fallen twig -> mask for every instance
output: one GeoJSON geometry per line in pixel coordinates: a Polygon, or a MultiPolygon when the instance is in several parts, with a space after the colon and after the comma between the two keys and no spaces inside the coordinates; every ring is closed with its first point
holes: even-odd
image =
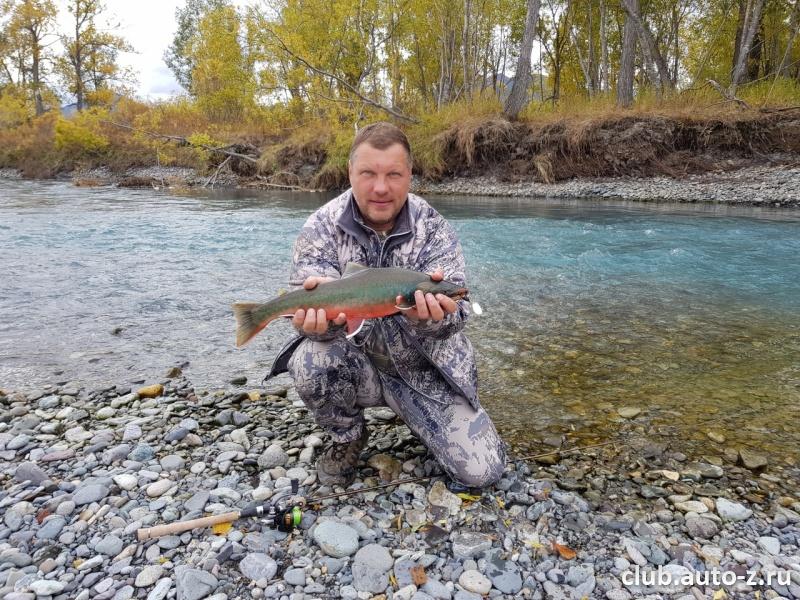
{"type": "Polygon", "coordinates": [[[210,183],[212,188],[217,177],[221,171],[227,164],[230,160],[232,156],[228,156],[218,167],[212,176],[207,180],[203,186],[205,189],[210,183]]]}
{"type": "Polygon", "coordinates": [[[729,102],[733,102],[742,107],[749,110],[751,108],[749,104],[743,100],[737,97],[728,90],[724,89],[717,81],[710,79],[706,79],[707,83],[719,93],[723,96],[724,100],[729,102]]]}
{"type": "Polygon", "coordinates": [[[216,152],[231,157],[235,157],[256,164],[257,158],[229,150],[233,145],[217,147],[189,141],[186,137],[151,132],[113,121],[103,120],[103,122],[125,129],[143,134],[151,137],[170,140],[185,145],[202,148],[210,152],[216,152]]]}

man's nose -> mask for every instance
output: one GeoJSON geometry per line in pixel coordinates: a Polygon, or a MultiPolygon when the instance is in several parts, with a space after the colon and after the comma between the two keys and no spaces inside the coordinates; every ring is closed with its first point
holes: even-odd
{"type": "Polygon", "coordinates": [[[386,184],[386,179],[383,175],[378,175],[375,182],[374,188],[374,192],[380,194],[388,192],[388,188],[386,184]]]}

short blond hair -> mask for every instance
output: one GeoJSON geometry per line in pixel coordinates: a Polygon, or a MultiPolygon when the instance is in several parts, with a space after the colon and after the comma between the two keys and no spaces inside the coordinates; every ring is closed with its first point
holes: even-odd
{"type": "Polygon", "coordinates": [[[406,151],[409,167],[413,164],[411,149],[408,138],[402,130],[393,124],[386,122],[377,122],[366,126],[359,130],[355,137],[350,150],[349,157],[350,162],[352,163],[357,148],[362,144],[366,143],[378,150],[384,150],[395,144],[400,144],[406,151]]]}

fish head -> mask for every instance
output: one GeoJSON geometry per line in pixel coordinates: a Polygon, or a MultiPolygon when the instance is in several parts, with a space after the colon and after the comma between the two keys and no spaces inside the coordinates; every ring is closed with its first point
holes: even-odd
{"type": "Polygon", "coordinates": [[[416,288],[424,293],[442,294],[456,301],[466,298],[468,294],[468,290],[466,287],[444,280],[437,282],[429,279],[418,284],[416,288]]]}

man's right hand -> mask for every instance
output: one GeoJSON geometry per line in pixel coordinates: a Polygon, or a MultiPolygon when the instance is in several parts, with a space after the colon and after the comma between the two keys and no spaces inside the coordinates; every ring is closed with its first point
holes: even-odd
{"type": "MultiPolygon", "coordinates": [[[[292,320],[293,325],[299,330],[309,334],[323,334],[327,332],[330,326],[325,309],[315,309],[311,308],[307,310],[303,309],[297,310],[292,320]]],[[[318,284],[334,280],[334,278],[326,277],[311,276],[306,279],[303,284],[304,289],[309,290],[315,288],[318,284]]],[[[338,326],[343,325],[346,321],[346,315],[341,313],[331,322],[338,326]]]]}

